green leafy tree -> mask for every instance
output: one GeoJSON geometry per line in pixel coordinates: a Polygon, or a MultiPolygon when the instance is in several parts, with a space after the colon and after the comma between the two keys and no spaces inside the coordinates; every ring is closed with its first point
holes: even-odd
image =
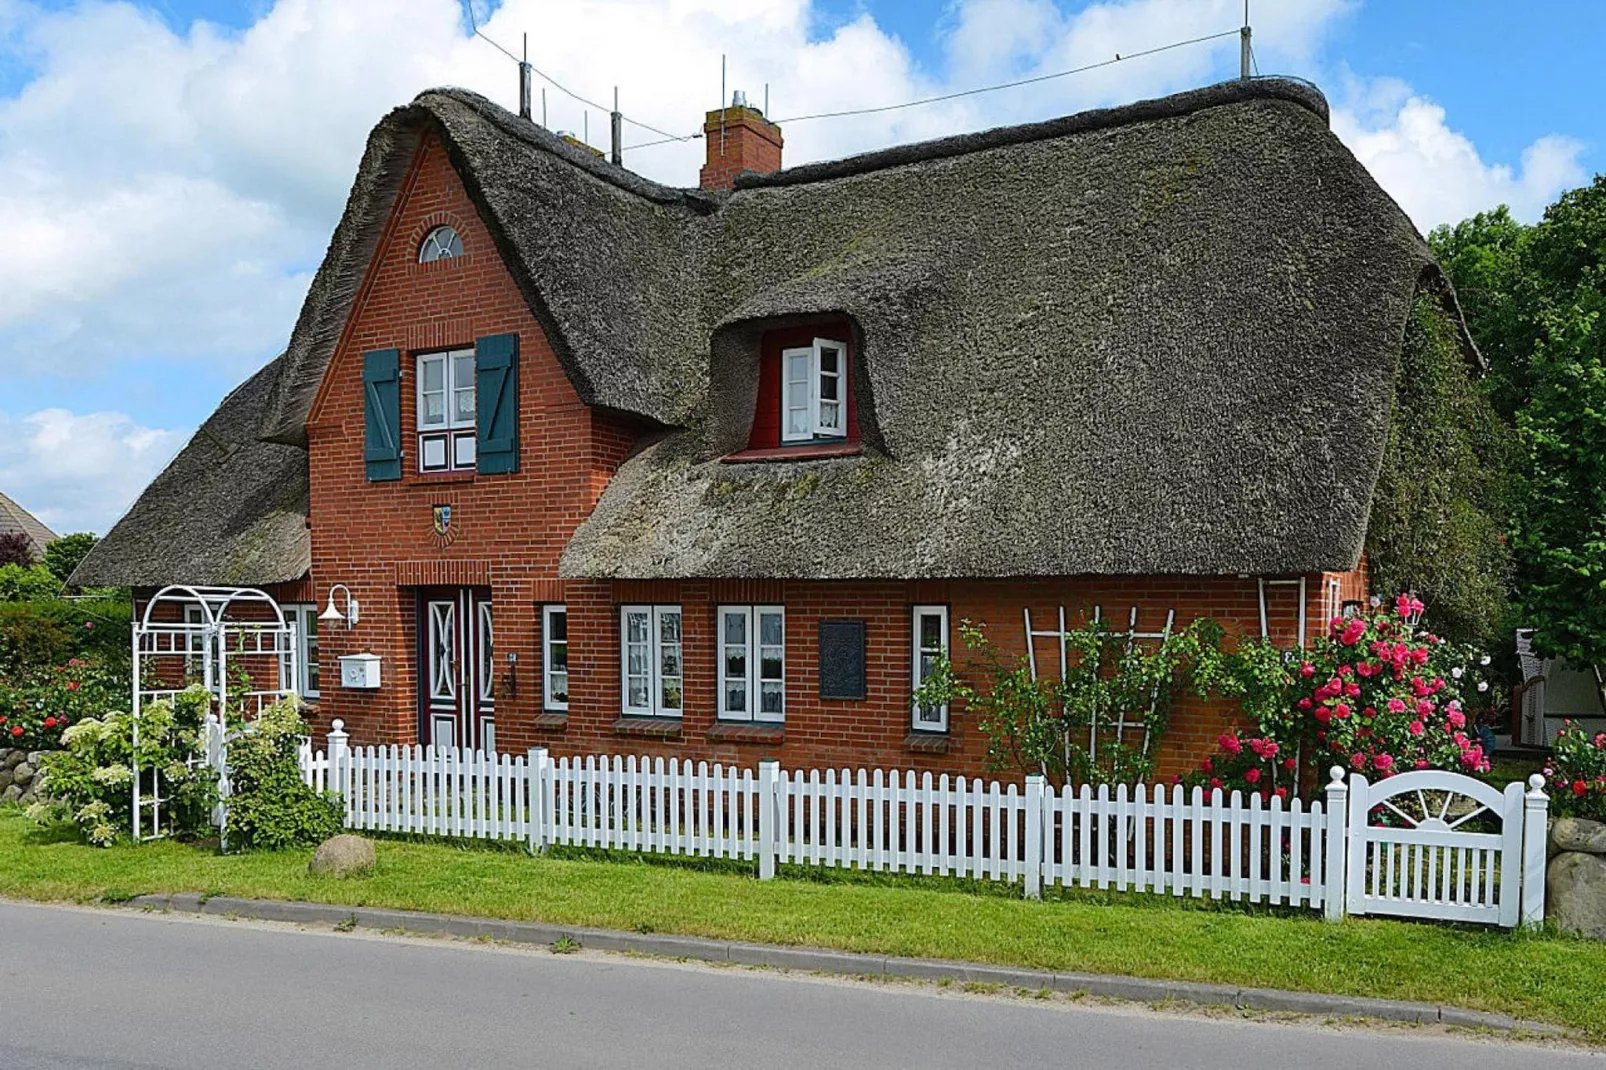
{"type": "Polygon", "coordinates": [[[72,572],[99,540],[93,533],[81,532],[61,536],[48,543],[45,549],[44,564],[62,584],[66,584],[72,572]]]}
{"type": "Polygon", "coordinates": [[[1537,650],[1581,664],[1606,664],[1606,332],[1599,321],[1606,306],[1606,178],[1603,174],[1587,186],[1567,192],[1530,228],[1514,222],[1503,209],[1434,232],[1431,241],[1460,293],[1471,330],[1491,363],[1490,391],[1498,409],[1514,418],[1521,441],[1521,475],[1513,517],[1517,591],[1526,619],[1535,626],[1537,650]]]}

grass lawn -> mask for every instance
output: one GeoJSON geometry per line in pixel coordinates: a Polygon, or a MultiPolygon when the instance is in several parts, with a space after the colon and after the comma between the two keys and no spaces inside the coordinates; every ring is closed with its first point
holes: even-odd
{"type": "Polygon", "coordinates": [[[1575,1027],[1598,1043],[1606,1040],[1606,944],[1537,935],[1356,918],[1332,925],[1312,916],[1179,904],[1164,897],[1072,897],[1033,903],[1004,895],[919,887],[913,880],[760,881],[743,875],[648,863],[529,857],[518,851],[380,840],[376,875],[354,882],[313,878],[306,873],[306,851],[221,857],[201,848],[167,842],[106,850],[81,846],[68,830],[37,830],[14,808],[0,808],[0,896],[39,900],[121,899],[136,894],[180,891],[410,909],[901,955],[1449,1003],[1575,1027]]]}

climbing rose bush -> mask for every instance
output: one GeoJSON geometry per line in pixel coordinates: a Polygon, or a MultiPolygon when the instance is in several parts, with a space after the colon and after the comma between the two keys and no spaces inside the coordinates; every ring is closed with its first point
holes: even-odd
{"type": "Polygon", "coordinates": [[[1259,731],[1222,735],[1218,751],[1188,782],[1271,795],[1298,784],[1301,756],[1320,771],[1336,764],[1374,780],[1418,769],[1442,769],[1470,773],[1486,772],[1490,767],[1469,712],[1469,696],[1488,690],[1478,671],[1490,660],[1420,628],[1424,604],[1411,595],[1400,595],[1390,606],[1374,605],[1369,614],[1332,619],[1326,632],[1302,659],[1268,659],[1263,651],[1246,651],[1243,656],[1257,674],[1259,731]]]}
{"type": "Polygon", "coordinates": [[[1567,719],[1554,743],[1551,758],[1544,771],[1548,783],[1552,813],[1606,822],[1606,733],[1589,731],[1567,719]]]}

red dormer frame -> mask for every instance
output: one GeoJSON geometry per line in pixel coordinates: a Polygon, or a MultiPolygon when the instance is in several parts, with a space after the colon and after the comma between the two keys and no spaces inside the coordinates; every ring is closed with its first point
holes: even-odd
{"type": "Polygon", "coordinates": [[[861,451],[861,439],[857,416],[856,392],[853,386],[856,355],[851,324],[844,318],[767,331],[761,341],[756,408],[746,449],[725,459],[731,461],[813,458],[856,454],[861,451]],[[817,338],[843,343],[845,358],[841,379],[846,396],[846,433],[842,438],[783,443],[781,439],[782,417],[782,350],[810,345],[817,338]]]}

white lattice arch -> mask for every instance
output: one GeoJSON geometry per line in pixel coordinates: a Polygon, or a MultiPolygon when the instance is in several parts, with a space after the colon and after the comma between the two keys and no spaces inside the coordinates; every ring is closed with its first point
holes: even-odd
{"type": "MultiPolygon", "coordinates": [[[[168,585],[150,599],[132,629],[132,705],[134,742],[138,742],[141,713],[146,704],[174,696],[194,679],[210,694],[217,724],[227,726],[231,717],[248,720],[267,706],[293,693],[296,676],[297,629],[270,595],[257,588],[193,585],[168,585]],[[252,679],[243,694],[230,695],[228,668],[230,656],[268,663],[271,680],[252,679]],[[179,662],[180,672],[159,673],[159,667],[179,662]],[[256,619],[241,615],[255,608],[256,619]],[[230,703],[237,699],[241,708],[231,710],[230,703]],[[175,687],[174,675],[184,678],[175,687]]],[[[137,840],[162,835],[162,797],[160,771],[139,769],[136,756],[134,763],[132,832],[137,840]]],[[[222,760],[221,753],[205,760],[222,760]]]]}

